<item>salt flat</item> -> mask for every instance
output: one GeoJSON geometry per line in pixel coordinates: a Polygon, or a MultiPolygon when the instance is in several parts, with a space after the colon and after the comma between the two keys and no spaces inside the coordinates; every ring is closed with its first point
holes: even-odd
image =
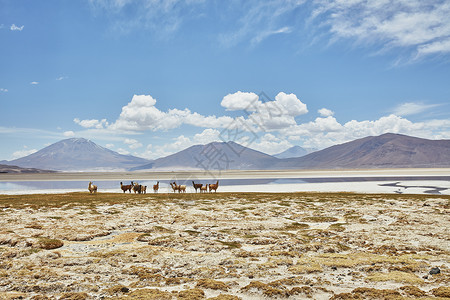
{"type": "Polygon", "coordinates": [[[401,168],[399,169],[361,169],[317,170],[222,170],[218,171],[212,170],[200,170],[180,171],[168,172],[170,171],[158,172],[89,172],[67,172],[53,173],[31,174],[0,174],[0,181],[30,181],[59,180],[72,180],[76,181],[81,180],[124,180],[133,180],[137,178],[144,180],[169,180],[176,178],[181,180],[193,178],[204,179],[218,178],[219,179],[251,179],[274,178],[312,178],[335,177],[403,177],[411,176],[413,177],[436,176],[450,176],[450,168],[401,168]]]}

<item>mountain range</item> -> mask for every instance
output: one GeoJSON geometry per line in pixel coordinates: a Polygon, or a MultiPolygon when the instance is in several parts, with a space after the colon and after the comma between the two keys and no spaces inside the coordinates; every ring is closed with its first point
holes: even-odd
{"type": "MultiPolygon", "coordinates": [[[[378,136],[371,136],[334,146],[298,157],[292,157],[302,154],[304,149],[297,148],[289,149],[275,157],[233,142],[215,142],[204,145],[195,145],[174,154],[153,160],[149,160],[129,155],[123,155],[100,146],[89,140],[81,138],[75,138],[63,140],[44,148],[39,151],[25,157],[10,161],[1,161],[5,165],[13,165],[21,167],[61,171],[113,171],[136,170],[159,171],[188,170],[220,170],[233,169],[248,170],[291,169],[386,168],[435,167],[450,167],[450,140],[431,140],[397,134],[388,133],[378,136]]],[[[30,172],[34,171],[29,169],[23,172],[30,172]]]]}
{"type": "Polygon", "coordinates": [[[346,168],[350,169],[355,168],[393,168],[450,167],[450,140],[431,140],[397,134],[388,133],[374,137],[370,136],[314,152],[299,158],[290,158],[279,162],[275,167],[279,169],[327,169],[346,168]]]}

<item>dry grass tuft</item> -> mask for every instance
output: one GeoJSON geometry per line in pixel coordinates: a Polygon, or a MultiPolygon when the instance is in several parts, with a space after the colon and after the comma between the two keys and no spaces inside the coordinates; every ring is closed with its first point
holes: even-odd
{"type": "Polygon", "coordinates": [[[38,247],[42,249],[49,250],[59,248],[63,246],[64,245],[63,241],[57,239],[43,238],[39,238],[38,245],[38,247]]]}
{"type": "Polygon", "coordinates": [[[423,297],[426,296],[426,292],[423,291],[417,287],[413,286],[404,286],[400,288],[403,292],[409,296],[419,297],[423,297]]]}
{"type": "Polygon", "coordinates": [[[442,286],[438,288],[436,288],[432,290],[431,291],[432,294],[437,297],[450,298],[450,287],[448,286],[442,286]]]}
{"type": "Polygon", "coordinates": [[[203,299],[205,298],[205,294],[203,290],[196,288],[192,288],[194,289],[183,290],[185,291],[180,291],[177,296],[177,299],[196,300],[199,299],[203,299]]]}
{"type": "Polygon", "coordinates": [[[367,276],[367,279],[371,281],[392,281],[404,283],[417,284],[422,284],[424,281],[416,275],[415,274],[398,271],[392,271],[394,272],[384,273],[375,273],[371,275],[367,276]]]}
{"type": "Polygon", "coordinates": [[[211,279],[202,279],[198,280],[196,287],[208,289],[219,290],[227,291],[229,288],[229,286],[223,282],[211,279]]]}
{"type": "Polygon", "coordinates": [[[157,289],[141,289],[130,292],[129,294],[121,296],[115,299],[122,300],[172,300],[173,298],[173,294],[169,292],[163,291],[161,291],[157,289]]]}

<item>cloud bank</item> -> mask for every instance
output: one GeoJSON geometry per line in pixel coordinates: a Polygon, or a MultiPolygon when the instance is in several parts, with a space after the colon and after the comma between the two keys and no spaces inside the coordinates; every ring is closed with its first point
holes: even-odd
{"type": "MultiPolygon", "coordinates": [[[[437,139],[450,138],[450,120],[431,120],[420,122],[412,122],[404,117],[415,114],[434,108],[438,105],[417,103],[404,103],[394,108],[392,114],[383,116],[376,120],[352,120],[342,123],[337,120],[332,110],[325,108],[317,110],[318,115],[313,121],[302,122],[302,116],[309,113],[307,106],[294,93],[279,92],[272,101],[253,92],[238,91],[224,96],[221,102],[224,112],[231,111],[239,116],[205,116],[187,109],[172,108],[164,112],[157,107],[157,100],[150,95],[134,95],[129,103],[122,107],[122,111],[115,121],[109,122],[105,119],[98,120],[94,119],[81,120],[75,117],[75,123],[92,133],[114,135],[144,134],[150,132],[174,132],[187,125],[195,131],[200,128],[201,132],[172,138],[170,143],[159,145],[149,144],[143,152],[133,154],[149,158],[155,158],[171,154],[196,144],[206,144],[213,141],[226,141],[231,140],[270,154],[276,154],[296,144],[300,144],[304,147],[322,149],[326,147],[364,137],[379,135],[390,132],[437,139]]],[[[121,149],[122,153],[128,153],[144,147],[145,142],[136,138],[127,138],[121,141],[130,150],[121,149]]]]}

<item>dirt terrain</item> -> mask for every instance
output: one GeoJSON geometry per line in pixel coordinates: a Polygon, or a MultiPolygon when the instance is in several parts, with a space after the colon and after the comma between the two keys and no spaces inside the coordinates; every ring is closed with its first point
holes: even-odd
{"type": "Polygon", "coordinates": [[[357,194],[345,193],[228,193],[206,194],[114,194],[104,193],[90,194],[86,192],[48,195],[0,195],[0,299],[311,299],[448,299],[450,295],[450,196],[434,195],[357,194]]]}

